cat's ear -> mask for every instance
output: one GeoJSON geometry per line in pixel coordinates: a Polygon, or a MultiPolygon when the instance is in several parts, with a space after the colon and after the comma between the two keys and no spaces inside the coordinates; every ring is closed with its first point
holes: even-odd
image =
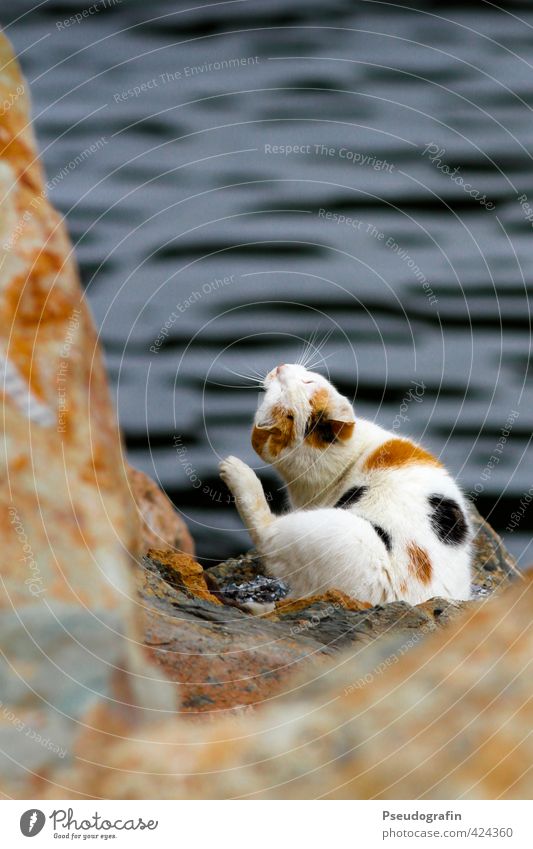
{"type": "Polygon", "coordinates": [[[252,431],[252,445],[256,451],[256,444],[263,446],[270,436],[279,437],[282,432],[280,427],[275,424],[259,423],[261,424],[254,424],[252,431]]]}
{"type": "Polygon", "coordinates": [[[344,442],[351,438],[355,425],[355,418],[352,408],[347,404],[330,404],[324,407],[313,410],[307,423],[305,435],[308,441],[316,447],[322,447],[337,442],[344,442]]]}
{"type": "Polygon", "coordinates": [[[346,441],[346,440],[350,439],[353,433],[355,425],[355,421],[352,416],[352,420],[347,420],[336,418],[329,419],[328,423],[336,440],[346,441]]]}
{"type": "Polygon", "coordinates": [[[258,424],[254,424],[251,436],[251,443],[253,448],[260,457],[264,458],[263,454],[266,442],[267,442],[270,436],[271,432],[270,428],[258,424]]]}
{"type": "Polygon", "coordinates": [[[353,409],[347,400],[344,399],[340,402],[335,403],[328,408],[327,415],[328,419],[335,434],[339,439],[347,439],[351,437],[355,426],[355,415],[353,409]]]}
{"type": "Polygon", "coordinates": [[[264,421],[260,419],[254,425],[252,432],[252,445],[254,449],[263,459],[267,459],[265,453],[267,446],[271,460],[292,443],[295,435],[294,416],[293,412],[275,405],[270,411],[268,419],[264,421]]]}

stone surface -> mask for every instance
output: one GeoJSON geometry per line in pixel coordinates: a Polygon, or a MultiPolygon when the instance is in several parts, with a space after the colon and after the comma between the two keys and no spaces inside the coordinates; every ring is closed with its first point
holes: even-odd
{"type": "Polygon", "coordinates": [[[164,550],[150,549],[144,562],[148,567],[155,566],[159,577],[172,587],[190,598],[195,597],[219,605],[223,602],[209,591],[205,578],[205,574],[201,565],[197,563],[191,555],[164,550]]]}
{"type": "Polygon", "coordinates": [[[508,585],[509,581],[518,578],[520,574],[514,559],[505,548],[500,537],[481,516],[472,504],[470,512],[470,517],[475,533],[475,551],[473,575],[473,588],[475,597],[484,597],[508,585]]]}
{"type": "Polygon", "coordinates": [[[176,511],[168,498],[149,476],[130,466],[127,470],[130,489],[138,509],[141,526],[141,538],[142,554],[146,553],[149,548],[170,548],[192,555],[194,554],[194,543],[185,523],[176,511]]]}
{"type": "MultiPolygon", "coordinates": [[[[451,628],[439,629],[407,651],[404,637],[396,634],[341,653],[319,666],[307,666],[303,676],[292,680],[291,692],[249,715],[231,716],[210,724],[167,721],[148,729],[143,740],[92,740],[91,764],[72,770],[63,777],[71,797],[81,792],[108,798],[253,798],[312,799],[316,798],[377,799],[530,799],[533,794],[533,780],[530,767],[533,760],[533,681],[530,671],[533,646],[533,582],[531,574],[490,599],[479,602],[458,616],[451,628]]],[[[43,788],[53,799],[53,790],[43,788]]]]}
{"type": "Polygon", "coordinates": [[[297,632],[292,634],[292,626],[249,615],[235,606],[221,604],[217,598],[210,602],[203,590],[198,596],[191,593],[191,583],[186,588],[181,581],[172,580],[169,571],[172,567],[162,551],[157,557],[145,556],[140,589],[141,597],[146,604],[145,613],[147,621],[146,642],[155,660],[167,676],[180,685],[182,712],[191,714],[208,713],[214,716],[222,712],[265,703],[289,690],[294,673],[303,665],[317,663],[331,653],[321,640],[314,639],[311,629],[308,635],[297,632]]]}
{"type": "Polygon", "coordinates": [[[0,789],[13,796],[34,773],[49,774],[73,761],[79,730],[96,704],[120,714],[124,725],[140,715],[126,704],[170,704],[176,687],[154,681],[141,645],[142,622],[134,603],[131,556],[138,548],[139,528],[124,469],[121,445],[93,324],[81,290],[69,241],[61,219],[46,199],[46,188],[31,129],[27,88],[6,39],[0,34],[0,101],[3,105],[0,135],[0,365],[3,416],[0,467],[3,484],[0,491],[0,637],[3,653],[0,664],[0,789]]]}

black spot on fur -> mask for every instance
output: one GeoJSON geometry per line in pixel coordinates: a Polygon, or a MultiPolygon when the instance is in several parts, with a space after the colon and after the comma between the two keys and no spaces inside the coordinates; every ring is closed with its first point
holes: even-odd
{"type": "Polygon", "coordinates": [[[372,523],[372,526],[377,534],[382,540],[388,552],[390,552],[392,548],[392,543],[390,535],[387,531],[380,526],[372,523]]]}
{"type": "Polygon", "coordinates": [[[335,505],[335,507],[347,507],[351,506],[361,499],[362,496],[367,492],[368,488],[367,486],[355,486],[345,492],[340,498],[335,505]]]}
{"type": "Polygon", "coordinates": [[[429,503],[432,509],[430,516],[431,525],[441,542],[452,545],[460,545],[465,541],[468,535],[468,525],[462,510],[456,501],[439,494],[436,494],[429,497],[429,503]]]}

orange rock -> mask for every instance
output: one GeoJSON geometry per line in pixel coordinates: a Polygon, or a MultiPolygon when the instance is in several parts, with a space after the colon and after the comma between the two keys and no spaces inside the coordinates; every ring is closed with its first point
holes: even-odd
{"type": "Polygon", "coordinates": [[[222,714],[271,703],[292,688],[291,682],[296,672],[327,657],[330,653],[323,644],[288,624],[269,621],[265,618],[252,616],[233,606],[219,603],[218,599],[206,594],[202,568],[188,556],[151,550],[144,559],[140,596],[145,603],[146,632],[145,641],[153,657],[168,677],[180,685],[181,713],[217,717],[222,714]]]}
{"type": "Polygon", "coordinates": [[[149,548],[169,547],[194,556],[194,542],[185,523],[175,510],[170,500],[149,476],[130,466],[127,470],[129,485],[138,510],[141,523],[141,539],[142,553],[146,553],[149,548]]]}
{"type": "Polygon", "coordinates": [[[174,706],[176,688],[150,667],[143,653],[141,609],[133,604],[132,555],[139,548],[140,528],[126,478],[120,438],[94,328],[81,287],[62,219],[49,203],[31,128],[27,87],[5,37],[0,34],[0,103],[4,104],[0,130],[0,194],[3,200],[0,221],[0,390],[2,406],[0,517],[0,620],[2,708],[14,720],[0,723],[0,789],[9,796],[27,793],[29,776],[52,776],[72,762],[80,730],[97,705],[107,715],[119,711],[123,730],[143,716],[138,706],[174,706]]]}
{"type": "Polygon", "coordinates": [[[147,553],[151,560],[155,562],[163,578],[167,580],[175,587],[192,595],[218,605],[222,604],[220,600],[210,592],[207,586],[203,569],[201,565],[197,563],[191,555],[183,553],[176,553],[167,549],[150,549],[147,553]]]}
{"type": "Polygon", "coordinates": [[[269,616],[275,616],[278,614],[284,614],[295,613],[306,608],[315,603],[327,603],[350,610],[355,611],[369,609],[373,606],[367,602],[354,599],[339,590],[333,589],[321,594],[306,597],[294,600],[282,600],[276,603],[276,610],[269,616]]]}
{"type": "MultiPolygon", "coordinates": [[[[405,637],[374,641],[363,649],[338,655],[330,666],[310,666],[283,697],[267,702],[265,710],[202,725],[167,721],[153,726],[142,740],[118,740],[104,747],[96,761],[70,772],[64,780],[73,795],[80,791],[105,798],[219,799],[236,798],[287,799],[530,799],[533,791],[530,765],[533,760],[533,679],[528,673],[533,653],[533,581],[531,576],[495,597],[463,612],[451,628],[438,630],[407,653],[405,637]]],[[[53,798],[66,798],[57,790],[42,788],[53,798]]]]}

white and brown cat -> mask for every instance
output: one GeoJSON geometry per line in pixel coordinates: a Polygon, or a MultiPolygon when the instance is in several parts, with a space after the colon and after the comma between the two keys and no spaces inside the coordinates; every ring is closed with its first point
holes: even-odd
{"type": "Polygon", "coordinates": [[[241,517],[269,573],[284,580],[290,585],[292,598],[322,592],[335,588],[372,605],[401,599],[415,604],[435,596],[466,600],[470,595],[472,545],[465,500],[461,491],[439,460],[409,439],[400,438],[369,421],[356,417],[350,403],[322,376],[299,365],[280,365],[267,375],[252,431],[252,444],[256,452],[282,475],[288,490],[292,511],[280,516],[273,516],[256,473],[239,459],[230,456],[221,463],[220,474],[234,496],[241,517]]]}

